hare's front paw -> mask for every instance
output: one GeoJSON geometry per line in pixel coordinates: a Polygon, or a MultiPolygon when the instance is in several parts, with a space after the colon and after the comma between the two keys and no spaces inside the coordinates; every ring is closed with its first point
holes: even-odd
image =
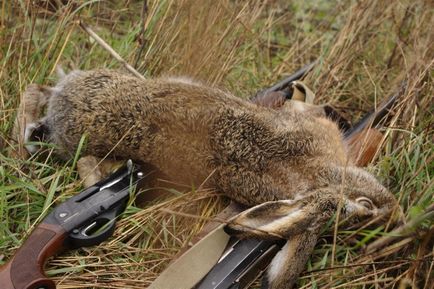
{"type": "Polygon", "coordinates": [[[85,187],[89,187],[100,181],[106,177],[118,168],[124,164],[124,161],[116,161],[108,159],[104,159],[102,160],[90,155],[82,157],[78,160],[77,165],[77,170],[80,177],[85,187]]]}

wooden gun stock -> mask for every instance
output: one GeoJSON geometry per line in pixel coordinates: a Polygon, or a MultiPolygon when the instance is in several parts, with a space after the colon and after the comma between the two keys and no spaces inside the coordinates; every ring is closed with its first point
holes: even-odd
{"type": "Polygon", "coordinates": [[[40,223],[35,229],[21,247],[20,247],[11,260],[0,268],[0,287],[3,289],[55,289],[56,287],[54,282],[46,277],[44,273],[43,267],[47,259],[62,250],[64,241],[66,237],[66,233],[61,226],[45,223],[40,223]]]}
{"type": "Polygon", "coordinates": [[[372,161],[380,147],[383,139],[383,134],[376,129],[371,128],[360,132],[353,134],[344,140],[344,142],[348,148],[348,154],[349,158],[356,166],[363,167],[368,165],[372,161]]]}

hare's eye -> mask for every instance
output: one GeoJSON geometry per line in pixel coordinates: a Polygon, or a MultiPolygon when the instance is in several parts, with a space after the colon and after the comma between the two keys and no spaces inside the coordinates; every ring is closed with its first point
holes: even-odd
{"type": "Polygon", "coordinates": [[[356,201],[358,203],[366,208],[371,210],[375,208],[375,207],[372,201],[368,198],[364,197],[359,197],[361,198],[357,198],[356,201]]]}

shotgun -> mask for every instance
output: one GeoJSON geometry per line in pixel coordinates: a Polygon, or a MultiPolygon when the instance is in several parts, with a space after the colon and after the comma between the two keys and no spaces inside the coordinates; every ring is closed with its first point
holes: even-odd
{"type": "Polygon", "coordinates": [[[131,188],[144,178],[144,174],[129,160],[126,166],[118,170],[107,178],[86,189],[80,193],[70,198],[55,208],[51,212],[31,233],[9,262],[0,268],[0,289],[56,289],[55,283],[45,276],[43,267],[47,259],[63,250],[96,245],[110,237],[114,232],[116,217],[123,212],[130,198],[131,188]]]}

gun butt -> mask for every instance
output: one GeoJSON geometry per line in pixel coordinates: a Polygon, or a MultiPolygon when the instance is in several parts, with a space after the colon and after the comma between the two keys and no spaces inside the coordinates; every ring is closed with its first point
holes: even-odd
{"type": "Polygon", "coordinates": [[[55,289],[56,287],[54,282],[46,277],[43,272],[43,267],[47,258],[62,250],[64,241],[66,237],[66,233],[61,226],[45,223],[41,223],[36,228],[21,247],[20,247],[11,260],[0,268],[0,283],[2,289],[55,289]]]}

